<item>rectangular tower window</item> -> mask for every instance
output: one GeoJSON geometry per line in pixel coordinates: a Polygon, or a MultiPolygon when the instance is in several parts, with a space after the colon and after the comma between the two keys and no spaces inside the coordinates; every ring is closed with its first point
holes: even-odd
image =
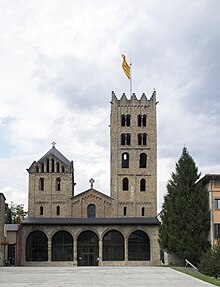
{"type": "Polygon", "coordinates": [[[220,210],[220,199],[215,199],[215,208],[216,210],[220,210]]]}
{"type": "Polygon", "coordinates": [[[127,207],[124,207],[123,210],[123,215],[126,216],[127,214],[127,207]]]}

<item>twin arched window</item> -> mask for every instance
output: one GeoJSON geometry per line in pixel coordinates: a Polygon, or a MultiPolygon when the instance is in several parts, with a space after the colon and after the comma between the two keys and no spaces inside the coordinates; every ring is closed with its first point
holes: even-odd
{"type": "Polygon", "coordinates": [[[139,127],[146,127],[147,119],[147,118],[146,114],[143,115],[139,114],[137,118],[138,126],[139,127]]]}
{"type": "Polygon", "coordinates": [[[121,145],[131,145],[131,135],[129,133],[125,134],[123,134],[125,133],[121,134],[121,145]]]}
{"type": "Polygon", "coordinates": [[[146,147],[147,143],[147,134],[145,133],[143,134],[138,134],[138,145],[145,145],[146,147]]]}
{"type": "Polygon", "coordinates": [[[121,116],[121,126],[125,127],[125,126],[129,127],[130,125],[130,121],[131,117],[128,113],[127,115],[123,114],[121,116]]]}

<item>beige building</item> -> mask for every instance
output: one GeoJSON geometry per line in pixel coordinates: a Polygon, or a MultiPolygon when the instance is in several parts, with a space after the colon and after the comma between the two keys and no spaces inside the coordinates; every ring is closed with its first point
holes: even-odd
{"type": "Polygon", "coordinates": [[[22,257],[21,264],[31,266],[43,265],[47,266],[64,265],[76,266],[107,265],[160,265],[159,255],[158,234],[159,223],[156,217],[157,195],[157,139],[156,116],[156,95],[155,91],[149,100],[143,93],[139,101],[133,93],[130,100],[123,94],[120,100],[116,96],[112,91],[110,126],[111,156],[111,176],[110,197],[94,188],[94,180],[90,179],[90,188],[76,195],[74,191],[75,179],[73,161],[70,161],[53,146],[42,158],[33,162],[28,170],[29,176],[29,216],[22,224],[22,257]]]}
{"type": "Polygon", "coordinates": [[[203,185],[205,185],[209,194],[210,218],[210,237],[209,239],[213,247],[220,238],[220,174],[207,174],[201,178],[200,181],[202,181],[203,185]]]}

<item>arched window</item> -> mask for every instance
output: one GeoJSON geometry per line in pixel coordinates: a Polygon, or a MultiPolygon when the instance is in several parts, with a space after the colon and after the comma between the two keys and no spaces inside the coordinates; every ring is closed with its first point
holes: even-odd
{"type": "Polygon", "coordinates": [[[124,259],[124,238],[122,234],[118,231],[114,230],[111,230],[106,233],[103,238],[103,261],[123,261],[124,259]]]}
{"type": "Polygon", "coordinates": [[[129,189],[129,182],[128,178],[123,178],[122,185],[122,190],[124,191],[128,191],[129,189]]]}
{"type": "Polygon", "coordinates": [[[143,127],[146,127],[146,123],[147,119],[146,115],[144,114],[142,118],[142,123],[143,127]]]}
{"type": "Polygon", "coordinates": [[[127,145],[131,145],[131,135],[129,134],[127,134],[127,145]]]}
{"type": "Polygon", "coordinates": [[[72,236],[69,232],[65,231],[59,231],[53,236],[52,241],[52,261],[72,261],[73,259],[73,240],[72,236]]]}
{"type": "Polygon", "coordinates": [[[56,170],[59,174],[60,170],[60,165],[58,161],[56,164],[56,170]]]}
{"type": "Polygon", "coordinates": [[[42,163],[41,166],[41,171],[43,174],[44,170],[44,163],[42,163]]]}
{"type": "Polygon", "coordinates": [[[143,145],[147,145],[147,135],[148,134],[144,133],[142,139],[142,143],[143,145]]]}
{"type": "Polygon", "coordinates": [[[145,153],[141,153],[140,156],[139,163],[139,167],[142,168],[146,168],[147,166],[147,155],[145,153]]]}
{"type": "Polygon", "coordinates": [[[125,126],[125,121],[126,123],[125,119],[125,115],[123,113],[121,116],[121,126],[125,127],[123,126],[125,126]]]}
{"type": "Polygon", "coordinates": [[[47,159],[47,172],[49,172],[49,159],[47,159]]]}
{"type": "Polygon", "coordinates": [[[96,216],[96,206],[93,204],[89,204],[87,207],[87,217],[90,218],[95,218],[96,216]]]}
{"type": "Polygon", "coordinates": [[[40,178],[39,181],[39,189],[40,191],[44,191],[44,178],[40,178]]]}
{"type": "Polygon", "coordinates": [[[56,178],[56,191],[60,191],[61,189],[61,179],[60,178],[56,178]]]}
{"type": "Polygon", "coordinates": [[[40,215],[43,215],[43,206],[40,206],[40,215]]]}
{"type": "Polygon", "coordinates": [[[52,166],[51,167],[53,173],[55,170],[55,166],[54,159],[52,159],[51,164],[52,166]]]}
{"type": "Polygon", "coordinates": [[[56,209],[56,214],[59,215],[60,215],[60,206],[57,206],[56,209]]]}
{"type": "Polygon", "coordinates": [[[33,231],[35,232],[30,233],[26,241],[26,261],[47,261],[48,259],[48,241],[47,237],[44,232],[38,231],[33,231]]]}
{"type": "Polygon", "coordinates": [[[126,216],[127,214],[127,207],[124,207],[123,210],[123,215],[126,216]]]}
{"type": "Polygon", "coordinates": [[[65,171],[65,167],[63,165],[62,167],[62,173],[66,172],[65,171]]]}
{"type": "Polygon", "coordinates": [[[138,134],[138,145],[142,145],[142,134],[138,134]]]}
{"type": "Polygon", "coordinates": [[[131,261],[145,261],[150,260],[150,240],[148,235],[144,232],[140,230],[138,230],[131,233],[128,240],[128,260],[131,261]]]}
{"type": "Polygon", "coordinates": [[[138,126],[141,127],[142,120],[142,116],[140,115],[138,115],[137,118],[138,126]]]}
{"type": "Polygon", "coordinates": [[[146,181],[143,177],[140,181],[140,191],[146,191],[146,181]]]}
{"type": "Polygon", "coordinates": [[[129,127],[130,127],[130,121],[131,117],[132,116],[128,115],[126,117],[126,126],[129,127]]]}
{"type": "Polygon", "coordinates": [[[141,215],[144,216],[145,214],[145,208],[143,206],[141,209],[141,215]]]}
{"type": "Polygon", "coordinates": [[[122,156],[122,168],[129,168],[129,154],[127,153],[123,153],[122,156]]]}
{"type": "Polygon", "coordinates": [[[121,134],[121,145],[125,145],[126,140],[125,139],[125,134],[121,134]]]}

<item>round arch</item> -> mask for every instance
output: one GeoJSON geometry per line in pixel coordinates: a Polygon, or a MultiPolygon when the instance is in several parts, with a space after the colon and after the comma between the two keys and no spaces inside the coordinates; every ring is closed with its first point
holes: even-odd
{"type": "Polygon", "coordinates": [[[73,239],[72,235],[68,232],[64,230],[63,230],[56,232],[52,238],[52,261],[72,261],[73,259],[73,239]]]}
{"type": "Polygon", "coordinates": [[[121,232],[120,232],[117,230],[110,230],[106,232],[103,237],[103,261],[124,261],[125,257],[124,246],[124,237],[121,232]]]}
{"type": "Polygon", "coordinates": [[[99,238],[97,234],[93,231],[89,230],[85,230],[80,233],[77,238],[77,260],[78,266],[94,266],[98,265],[99,255],[99,238]]]}
{"type": "Polygon", "coordinates": [[[48,239],[45,233],[41,231],[37,230],[32,232],[27,236],[26,243],[26,261],[48,261],[48,239]]]}
{"type": "Polygon", "coordinates": [[[131,261],[149,261],[150,259],[150,239],[147,233],[141,230],[136,230],[132,232],[131,232],[128,238],[128,260],[131,261]]]}

